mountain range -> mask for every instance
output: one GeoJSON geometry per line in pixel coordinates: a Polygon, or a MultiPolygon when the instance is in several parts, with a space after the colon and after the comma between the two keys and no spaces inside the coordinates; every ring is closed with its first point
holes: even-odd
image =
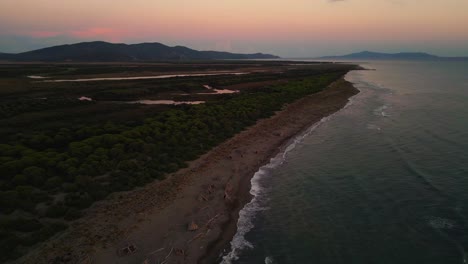
{"type": "Polygon", "coordinates": [[[426,53],[420,52],[411,52],[389,53],[383,53],[368,51],[362,51],[364,52],[353,53],[345,55],[339,56],[328,56],[316,58],[316,59],[333,60],[468,60],[468,57],[442,57],[426,53]]]}
{"type": "Polygon", "coordinates": [[[56,46],[15,54],[0,53],[0,60],[17,61],[47,61],[54,62],[65,61],[88,62],[119,62],[142,61],[186,60],[211,60],[234,59],[270,59],[279,58],[278,56],[260,53],[250,54],[243,54],[214,51],[199,51],[182,46],[178,46],[172,47],[159,43],[123,44],[117,44],[99,41],[93,42],[85,42],[74,44],[56,46]]]}

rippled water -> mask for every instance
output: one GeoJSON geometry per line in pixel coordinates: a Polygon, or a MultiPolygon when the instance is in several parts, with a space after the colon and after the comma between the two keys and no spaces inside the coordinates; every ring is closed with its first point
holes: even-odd
{"type": "Polygon", "coordinates": [[[253,180],[255,199],[241,214],[240,229],[233,243],[236,249],[225,256],[224,263],[389,263],[467,263],[468,244],[468,62],[371,62],[363,65],[377,71],[357,71],[349,73],[346,78],[355,84],[361,91],[347,108],[330,117],[297,141],[287,153],[260,171],[253,180]]]}

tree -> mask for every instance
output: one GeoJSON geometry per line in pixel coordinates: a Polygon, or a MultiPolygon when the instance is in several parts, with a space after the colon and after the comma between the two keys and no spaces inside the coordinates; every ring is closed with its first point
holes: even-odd
{"type": "Polygon", "coordinates": [[[18,207],[18,194],[15,190],[12,190],[8,191],[4,191],[0,192],[0,212],[6,213],[10,213],[11,212],[18,207]]]}
{"type": "Polygon", "coordinates": [[[21,185],[26,185],[28,180],[26,176],[22,174],[18,174],[14,176],[12,182],[13,180],[13,182],[16,186],[21,185]]]}
{"type": "Polygon", "coordinates": [[[42,186],[44,183],[44,179],[46,175],[46,171],[42,168],[36,167],[38,166],[30,166],[32,167],[28,167],[23,170],[23,174],[28,178],[28,183],[32,184],[34,186],[42,186]]]}
{"type": "Polygon", "coordinates": [[[45,183],[45,188],[50,189],[52,189],[60,187],[63,181],[60,177],[56,176],[50,178],[48,178],[45,183]]]}
{"type": "Polygon", "coordinates": [[[70,143],[69,147],[70,153],[73,157],[82,158],[86,157],[88,155],[93,152],[93,148],[87,144],[82,142],[72,142],[74,143],[70,143]]]}
{"type": "Polygon", "coordinates": [[[59,203],[51,205],[47,208],[46,215],[48,217],[54,218],[58,218],[62,217],[67,213],[68,209],[69,208],[65,207],[63,203],[59,203]]]}

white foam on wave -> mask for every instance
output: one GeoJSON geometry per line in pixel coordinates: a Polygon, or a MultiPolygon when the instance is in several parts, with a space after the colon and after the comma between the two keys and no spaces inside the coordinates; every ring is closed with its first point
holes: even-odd
{"type": "Polygon", "coordinates": [[[265,264],[274,264],[274,261],[272,257],[268,256],[265,258],[265,264]]]}
{"type": "MultiPolygon", "coordinates": [[[[251,186],[250,193],[253,197],[251,201],[244,206],[240,211],[237,226],[237,231],[231,242],[231,251],[222,257],[221,264],[230,264],[239,259],[240,254],[243,250],[254,248],[254,245],[245,238],[245,236],[254,226],[253,220],[256,214],[261,211],[267,210],[268,208],[264,206],[265,196],[268,190],[268,189],[262,186],[261,181],[271,174],[269,173],[272,169],[276,168],[285,162],[288,153],[292,150],[307,137],[314,132],[315,129],[337,114],[353,104],[353,97],[351,97],[343,108],[329,116],[323,118],[311,126],[303,133],[295,137],[287,146],[284,151],[277,154],[274,158],[270,159],[269,163],[261,167],[254,175],[251,180],[251,186]]],[[[274,263],[272,262],[267,262],[267,259],[273,261],[270,257],[266,257],[265,263],[274,263]]]]}
{"type": "Polygon", "coordinates": [[[351,73],[346,76],[346,80],[352,82],[356,88],[364,88],[389,94],[393,94],[393,90],[382,83],[369,80],[366,71],[353,71],[349,73],[351,73]]]}
{"type": "Polygon", "coordinates": [[[381,130],[381,128],[379,126],[372,124],[368,124],[367,127],[367,129],[374,130],[382,131],[381,130]]]}
{"type": "Polygon", "coordinates": [[[458,226],[457,225],[456,222],[450,219],[439,217],[435,217],[431,216],[433,217],[428,217],[427,221],[430,226],[436,229],[442,229],[449,230],[454,228],[458,226]]]}
{"type": "Polygon", "coordinates": [[[268,164],[261,167],[254,175],[251,180],[251,186],[250,193],[253,197],[251,201],[245,205],[243,209],[239,213],[239,217],[237,225],[237,231],[231,242],[231,250],[228,254],[224,256],[221,263],[225,264],[229,264],[238,259],[241,251],[248,248],[254,248],[253,244],[246,240],[245,236],[254,226],[253,219],[257,212],[268,209],[268,208],[262,206],[262,195],[267,190],[261,186],[261,180],[270,175],[268,171],[278,166],[284,162],[286,151],[283,153],[279,153],[276,157],[272,158],[268,164]]]}
{"type": "Polygon", "coordinates": [[[375,115],[386,117],[391,116],[386,112],[384,111],[389,108],[388,107],[387,105],[382,105],[384,106],[381,106],[377,108],[373,111],[375,115]]]}

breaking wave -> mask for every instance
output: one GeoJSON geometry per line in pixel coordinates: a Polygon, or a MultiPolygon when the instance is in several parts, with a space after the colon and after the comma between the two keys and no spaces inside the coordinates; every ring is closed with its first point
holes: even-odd
{"type": "MultiPolygon", "coordinates": [[[[240,253],[244,250],[254,248],[254,245],[246,239],[246,235],[254,226],[254,219],[258,212],[269,209],[265,206],[265,202],[267,199],[266,195],[268,192],[268,188],[262,186],[262,181],[267,177],[271,175],[271,171],[285,162],[288,153],[291,151],[307,137],[318,127],[327,121],[335,115],[353,104],[353,97],[351,97],[343,108],[329,116],[323,118],[310,127],[304,132],[295,137],[284,149],[284,150],[271,159],[269,163],[259,168],[259,169],[254,175],[251,180],[251,186],[250,193],[253,197],[251,201],[244,206],[240,211],[237,226],[237,231],[231,242],[231,251],[222,257],[221,264],[230,264],[239,259],[240,253]]],[[[267,257],[266,263],[273,263],[271,257],[267,257]]]]}

